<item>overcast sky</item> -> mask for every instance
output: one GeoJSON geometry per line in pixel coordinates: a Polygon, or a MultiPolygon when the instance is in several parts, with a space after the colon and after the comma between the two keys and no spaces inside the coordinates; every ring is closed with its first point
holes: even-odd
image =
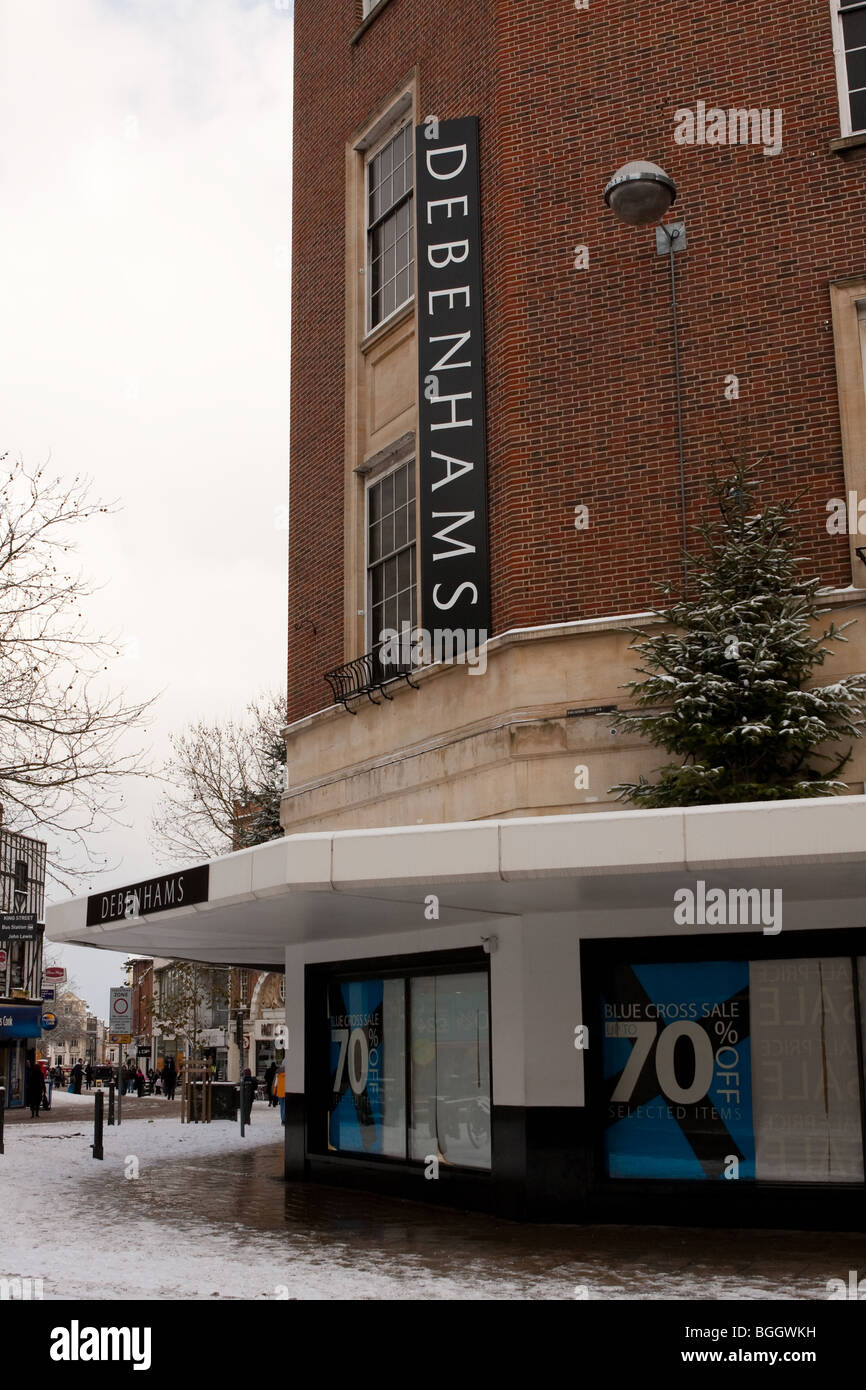
{"type": "MultiPolygon", "coordinates": [[[[102,588],[87,612],[94,630],[123,634],[126,645],[111,680],[134,700],[162,690],[149,735],[157,764],[170,734],[194,718],[239,714],[250,696],[285,683],[292,15],[285,0],[0,0],[0,285],[0,450],[66,474],[91,474],[96,495],[121,503],[118,514],[89,521],[78,533],[81,566],[102,588]]],[[[126,786],[125,825],[93,841],[112,866],[76,889],[134,882],[156,867],[148,839],[154,784],[139,782],[126,786]]],[[[120,983],[120,954],[54,947],[93,1009],[105,1016],[109,983],[120,983]]]]}

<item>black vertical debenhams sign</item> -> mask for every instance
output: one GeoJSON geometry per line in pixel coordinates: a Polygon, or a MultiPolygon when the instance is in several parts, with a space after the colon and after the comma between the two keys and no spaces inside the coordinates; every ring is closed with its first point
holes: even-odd
{"type": "Polygon", "coordinates": [[[437,629],[463,630],[468,650],[489,636],[490,622],[479,175],[477,117],[467,117],[435,123],[432,119],[416,128],[417,256],[419,398],[419,498],[421,547],[420,626],[432,632],[437,629]]]}

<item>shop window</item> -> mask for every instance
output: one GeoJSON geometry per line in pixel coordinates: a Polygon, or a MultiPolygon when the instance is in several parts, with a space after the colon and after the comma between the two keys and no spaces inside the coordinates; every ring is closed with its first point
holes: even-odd
{"type": "Polygon", "coordinates": [[[602,998],[604,1076],[606,1087],[605,1161],[608,1177],[691,1180],[726,1179],[812,1183],[863,1182],[863,1116],[855,1022],[866,984],[864,960],[856,972],[849,957],[772,960],[618,964],[611,967],[602,998]]]}
{"type": "Polygon", "coordinates": [[[404,980],[369,980],[334,983],[329,988],[331,1103],[328,1147],[345,1152],[370,1153],[402,1158],[406,1156],[405,1037],[404,980]]]}
{"type": "Polygon", "coordinates": [[[489,1168],[491,1160],[489,1116],[490,1081],[489,1023],[486,974],[428,976],[411,980],[411,1097],[410,1156],[421,1161],[437,1148],[444,1159],[455,1166],[489,1168]]]}
{"type": "Polygon", "coordinates": [[[801,1182],[835,1182],[862,1181],[863,1170],[853,972],[850,958],[751,962],[750,968],[751,1036],[756,1177],[801,1182]]]}
{"type": "Polygon", "coordinates": [[[335,1152],[365,1154],[427,1162],[431,1158],[456,1167],[489,1169],[491,1161],[490,1120],[490,1055],[488,977],[483,971],[464,974],[446,973],[400,978],[331,981],[328,988],[330,1040],[328,1148],[335,1152]]]}

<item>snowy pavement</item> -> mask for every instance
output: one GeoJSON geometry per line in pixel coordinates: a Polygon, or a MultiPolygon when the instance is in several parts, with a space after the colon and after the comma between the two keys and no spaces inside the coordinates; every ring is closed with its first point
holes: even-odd
{"type": "Polygon", "coordinates": [[[0,1278],[42,1278],[44,1299],[84,1298],[505,1300],[588,1299],[827,1299],[827,1280],[866,1272],[866,1236],[845,1234],[679,1230],[656,1228],[522,1226],[492,1218],[339,1190],[282,1182],[280,1112],[257,1103],[245,1139],[230,1121],[182,1127],[177,1118],[139,1118],[105,1130],[105,1159],[91,1158],[93,1097],[62,1097],[70,1117],[8,1127],[0,1174],[6,1204],[0,1278]]]}

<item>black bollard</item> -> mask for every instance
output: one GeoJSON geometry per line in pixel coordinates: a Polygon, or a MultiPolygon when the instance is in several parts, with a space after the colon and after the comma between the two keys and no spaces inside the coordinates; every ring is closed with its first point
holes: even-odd
{"type": "Polygon", "coordinates": [[[115,1122],[115,1085],[113,1077],[109,1083],[109,1094],[108,1115],[107,1122],[109,1126],[114,1126],[115,1122]]]}
{"type": "Polygon", "coordinates": [[[94,1124],[94,1142],[92,1146],[93,1157],[100,1160],[104,1159],[103,1144],[103,1106],[104,1098],[101,1090],[97,1090],[95,1097],[94,1124]]]}
{"type": "Polygon", "coordinates": [[[0,1155],[4,1154],[4,1124],[5,1112],[6,1092],[5,1087],[0,1087],[0,1155]]]}

